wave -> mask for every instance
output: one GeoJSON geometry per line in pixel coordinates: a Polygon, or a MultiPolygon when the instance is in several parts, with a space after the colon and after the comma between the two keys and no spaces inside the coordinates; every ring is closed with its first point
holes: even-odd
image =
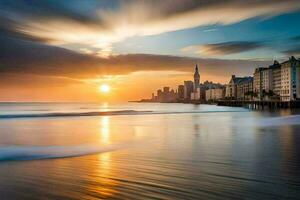
{"type": "Polygon", "coordinates": [[[92,116],[104,116],[123,115],[136,115],[157,114],[191,114],[196,113],[194,114],[201,113],[223,113],[244,112],[249,112],[249,110],[238,110],[218,111],[145,111],[125,110],[121,110],[117,111],[112,111],[92,112],[62,112],[42,113],[14,114],[10,114],[0,115],[0,119],[19,118],[32,118],[53,117],[71,117],[92,116]]]}
{"type": "Polygon", "coordinates": [[[143,114],[151,112],[152,111],[143,111],[125,110],[122,110],[118,111],[113,111],[93,112],[61,112],[43,113],[39,113],[11,114],[0,115],[0,119],[7,118],[23,118],[50,117],[73,117],[78,116],[76,117],[83,116],[98,116],[117,115],[126,115],[143,114]]]}
{"type": "Polygon", "coordinates": [[[102,153],[117,150],[126,146],[122,145],[113,145],[102,147],[94,145],[78,145],[76,146],[0,146],[0,161],[23,161],[28,160],[47,159],[64,158],[71,157],[75,157],[94,154],[102,153]]]}

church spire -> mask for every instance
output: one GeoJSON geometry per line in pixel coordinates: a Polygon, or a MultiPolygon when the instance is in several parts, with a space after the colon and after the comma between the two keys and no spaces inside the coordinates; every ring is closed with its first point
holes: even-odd
{"type": "Polygon", "coordinates": [[[195,89],[200,87],[200,76],[198,68],[198,67],[197,63],[195,67],[194,80],[194,87],[195,89]]]}

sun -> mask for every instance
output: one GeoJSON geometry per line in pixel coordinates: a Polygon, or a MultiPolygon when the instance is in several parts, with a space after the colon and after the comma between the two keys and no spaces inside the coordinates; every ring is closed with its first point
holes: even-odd
{"type": "Polygon", "coordinates": [[[103,93],[109,93],[110,91],[110,86],[106,84],[103,84],[99,87],[99,91],[103,93]]]}

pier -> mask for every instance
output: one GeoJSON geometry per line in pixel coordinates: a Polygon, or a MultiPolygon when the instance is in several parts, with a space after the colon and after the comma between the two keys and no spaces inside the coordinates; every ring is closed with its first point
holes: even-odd
{"type": "Polygon", "coordinates": [[[218,106],[222,106],[241,107],[247,107],[253,109],[271,109],[290,108],[300,108],[300,101],[273,101],[262,101],[244,100],[220,100],[216,102],[218,106]]]}

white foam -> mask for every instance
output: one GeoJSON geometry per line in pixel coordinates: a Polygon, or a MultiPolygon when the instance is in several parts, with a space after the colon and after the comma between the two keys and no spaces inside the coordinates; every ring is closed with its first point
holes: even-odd
{"type": "Polygon", "coordinates": [[[72,157],[101,153],[112,151],[119,149],[124,147],[124,145],[111,145],[107,146],[89,145],[78,145],[76,146],[0,146],[0,161],[17,160],[25,160],[48,159],[72,157]]]}

